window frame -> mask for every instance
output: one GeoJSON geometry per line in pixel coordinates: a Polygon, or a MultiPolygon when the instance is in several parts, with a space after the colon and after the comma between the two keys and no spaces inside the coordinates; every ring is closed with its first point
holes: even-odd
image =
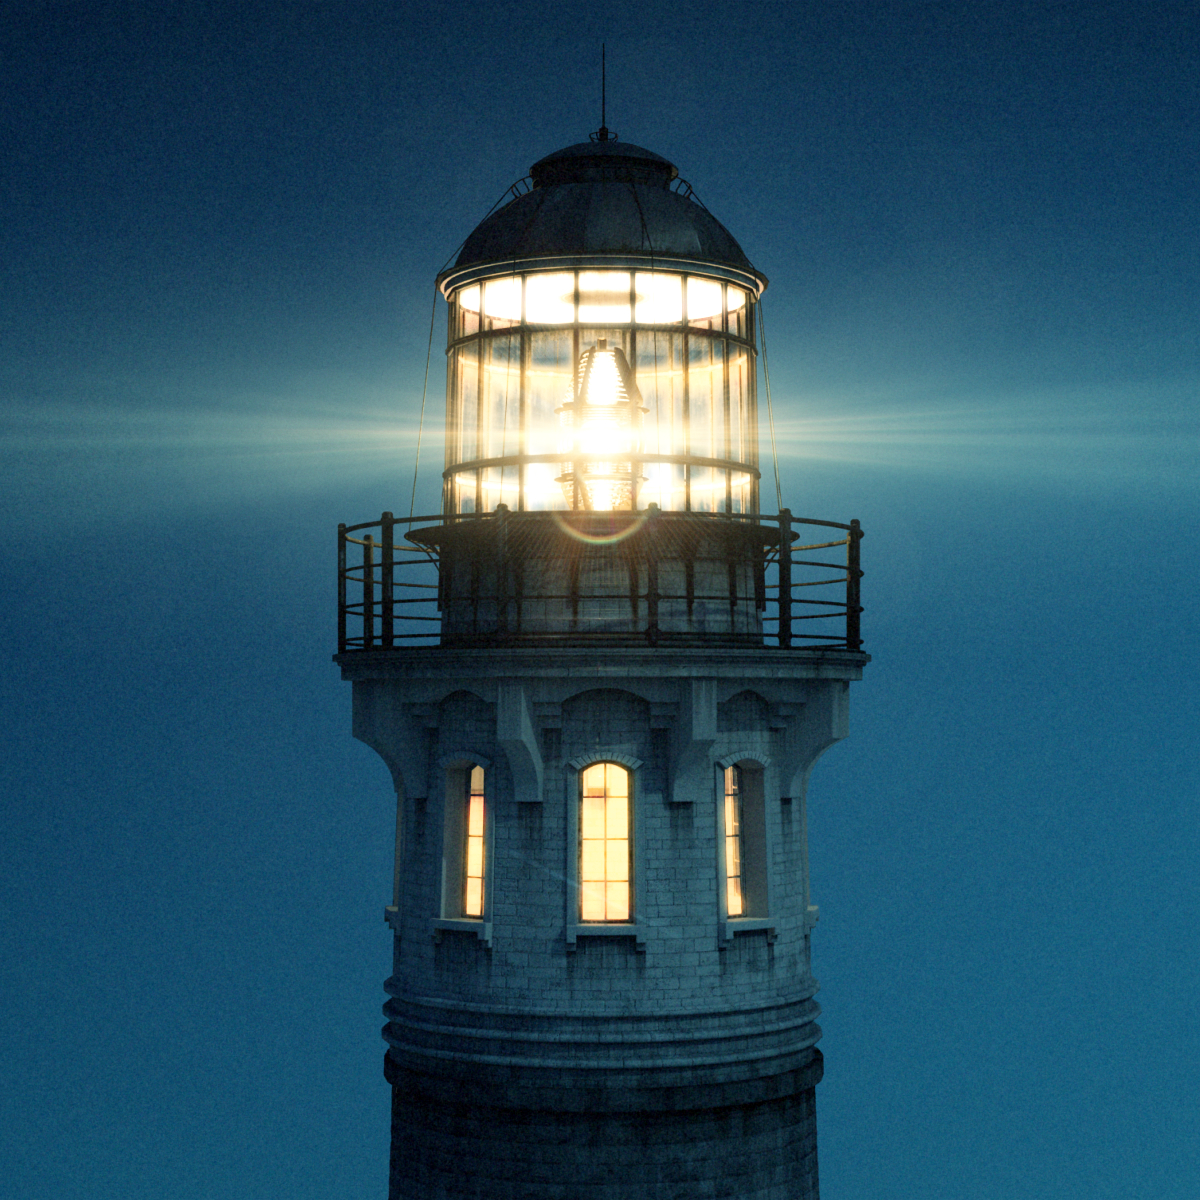
{"type": "Polygon", "coordinates": [[[639,772],[643,761],[631,756],[600,749],[584,755],[577,756],[565,764],[567,825],[565,938],[568,951],[576,951],[579,938],[596,937],[633,937],[637,951],[644,951],[646,931],[639,918],[638,889],[642,878],[643,806],[641,802],[639,772]],[[628,774],[629,798],[629,920],[617,922],[584,921],[581,916],[581,814],[583,798],[583,774],[586,769],[599,764],[611,764],[624,768],[628,774]]]}
{"type": "Polygon", "coordinates": [[[432,921],[436,941],[444,931],[472,932],[490,948],[492,937],[492,896],[494,876],[494,777],[491,760],[478,754],[444,755],[439,761],[442,772],[442,803],[443,807],[440,890],[438,915],[432,921]],[[476,917],[465,914],[465,895],[468,837],[468,808],[470,800],[471,773],[476,767],[483,771],[483,842],[482,913],[476,917]]]}
{"type": "Polygon", "coordinates": [[[773,840],[767,802],[768,764],[755,754],[739,752],[722,757],[715,763],[714,780],[716,819],[717,900],[721,948],[725,947],[737,934],[765,930],[769,941],[775,941],[777,923],[772,904],[771,872],[773,840]],[[728,878],[726,860],[726,771],[731,769],[740,772],[739,791],[742,813],[742,844],[741,848],[744,910],[743,915],[731,915],[728,910],[728,878]]]}

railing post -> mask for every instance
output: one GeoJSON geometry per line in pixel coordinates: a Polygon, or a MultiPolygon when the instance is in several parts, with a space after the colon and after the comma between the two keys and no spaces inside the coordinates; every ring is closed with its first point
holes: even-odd
{"type": "Polygon", "coordinates": [[[862,610],[860,603],[860,581],[861,577],[859,544],[863,535],[859,521],[852,518],[848,541],[847,572],[847,602],[846,641],[848,650],[856,651],[861,648],[860,614],[862,610]]]}
{"type": "Polygon", "coordinates": [[[647,639],[650,645],[657,645],[659,633],[659,593],[658,558],[660,549],[658,545],[658,519],[660,512],[659,506],[655,503],[648,505],[645,531],[642,536],[646,551],[647,575],[647,639]]]}
{"type": "Polygon", "coordinates": [[[394,519],[391,511],[384,511],[381,517],[382,556],[381,565],[381,640],[383,648],[390,649],[394,647],[394,582],[393,578],[394,556],[394,519]]]}
{"type": "Polygon", "coordinates": [[[478,535],[478,522],[474,522],[470,531],[473,543],[469,543],[469,564],[470,578],[469,593],[471,609],[471,636],[478,636],[480,631],[479,624],[480,590],[480,572],[481,568],[478,550],[478,538],[473,535],[478,535]]]}
{"type": "Polygon", "coordinates": [[[345,653],[347,636],[346,624],[347,620],[346,611],[346,527],[345,523],[339,523],[338,528],[338,623],[337,632],[339,653],[345,653]]]}
{"type": "Polygon", "coordinates": [[[789,509],[781,509],[778,515],[780,538],[778,561],[778,603],[779,607],[778,626],[779,644],[781,648],[790,648],[792,640],[792,569],[791,548],[792,538],[791,527],[792,515],[789,509]]]}
{"type": "Polygon", "coordinates": [[[363,559],[363,649],[370,649],[374,643],[374,544],[372,536],[369,532],[364,538],[363,559]]]}
{"type": "MultiPolygon", "coordinates": [[[[753,558],[754,575],[753,579],[755,608],[760,616],[765,615],[767,601],[766,594],[765,557],[763,546],[763,539],[757,538],[754,543],[753,558]]],[[[756,526],[762,525],[760,516],[756,521],[756,526]]]]}
{"type": "Polygon", "coordinates": [[[507,548],[509,509],[505,503],[499,503],[494,511],[497,524],[494,542],[497,608],[496,621],[496,633],[499,638],[504,639],[508,633],[507,594],[507,548]]]}
{"type": "Polygon", "coordinates": [[[580,552],[578,548],[578,543],[571,539],[567,551],[569,557],[567,566],[568,572],[568,598],[571,610],[571,631],[578,630],[580,597],[579,586],[580,552]]]}

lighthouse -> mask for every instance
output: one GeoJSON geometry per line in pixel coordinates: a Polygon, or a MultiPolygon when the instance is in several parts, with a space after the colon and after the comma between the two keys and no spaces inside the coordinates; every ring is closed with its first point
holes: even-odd
{"type": "Polygon", "coordinates": [[[339,526],[339,668],[353,686],[353,733],[383,758],[396,784],[395,887],[384,914],[394,936],[394,969],[387,983],[384,1074],[392,1090],[390,1200],[797,1200],[818,1197],[815,1089],[823,1073],[809,943],[818,914],[810,896],[806,828],[806,780],[822,752],[847,734],[848,684],[861,677],[859,524],[763,511],[758,378],[760,299],[768,281],[664,157],[600,132],[546,157],[470,235],[438,284],[449,311],[442,511],[339,526]]]}

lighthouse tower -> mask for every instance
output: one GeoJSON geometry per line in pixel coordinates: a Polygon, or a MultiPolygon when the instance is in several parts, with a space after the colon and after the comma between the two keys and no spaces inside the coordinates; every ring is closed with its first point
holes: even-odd
{"type": "Polygon", "coordinates": [[[755,322],[765,279],[662,156],[600,134],[548,156],[468,238],[455,264],[438,279],[450,313],[442,512],[339,527],[339,656],[343,677],[353,682],[354,730],[390,767],[398,796],[394,895],[385,915],[394,933],[394,972],[387,982],[385,1075],[393,1090],[390,1200],[698,1200],[794,1200],[818,1196],[814,1089],[823,1074],[809,938],[818,913],[809,898],[805,782],[819,754],[846,734],[848,682],[860,677],[858,525],[761,512],[755,322]]]}

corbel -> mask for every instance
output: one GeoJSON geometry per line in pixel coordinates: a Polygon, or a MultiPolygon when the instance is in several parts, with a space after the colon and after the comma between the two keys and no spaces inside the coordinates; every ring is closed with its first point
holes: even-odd
{"type": "Polygon", "coordinates": [[[496,741],[506,755],[512,776],[516,801],[523,803],[543,801],[543,779],[544,769],[533,709],[525,686],[520,680],[501,680],[499,684],[496,711],[496,741]]]}

